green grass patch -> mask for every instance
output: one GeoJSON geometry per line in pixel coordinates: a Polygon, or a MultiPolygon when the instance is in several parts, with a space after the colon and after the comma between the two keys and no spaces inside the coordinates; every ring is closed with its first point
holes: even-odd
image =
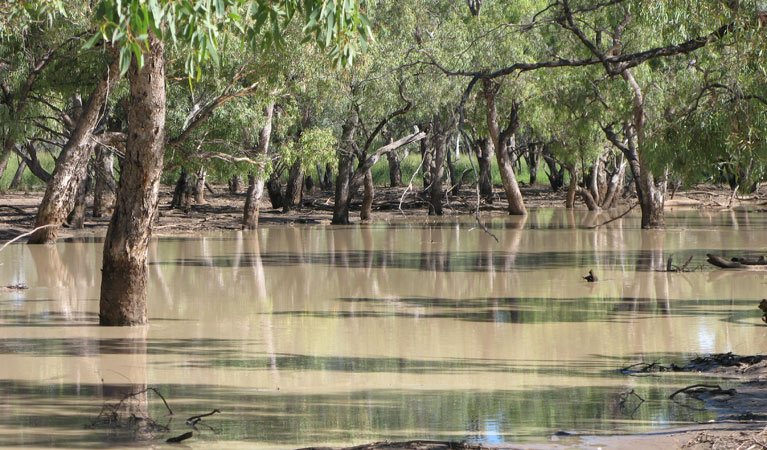
{"type": "MultiPolygon", "coordinates": [[[[41,190],[45,189],[45,183],[33,174],[27,166],[24,171],[18,189],[25,191],[41,190]]],[[[6,169],[0,181],[0,190],[7,190],[15,175],[19,166],[20,159],[16,154],[12,154],[9,159],[6,169]]],[[[42,167],[51,174],[55,166],[55,161],[51,155],[46,152],[39,152],[38,155],[42,167]]]]}

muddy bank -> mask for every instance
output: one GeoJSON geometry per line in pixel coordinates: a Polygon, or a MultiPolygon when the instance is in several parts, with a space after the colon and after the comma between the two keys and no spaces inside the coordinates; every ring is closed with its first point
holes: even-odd
{"type": "MultiPolygon", "coordinates": [[[[214,194],[206,193],[205,204],[195,204],[187,211],[170,208],[174,190],[169,186],[161,186],[159,205],[159,219],[153,230],[155,235],[184,234],[216,230],[240,230],[246,193],[231,194],[225,185],[213,186],[214,194]]],[[[333,192],[315,188],[305,194],[302,207],[285,213],[281,210],[272,208],[266,195],[261,203],[260,225],[306,223],[329,224],[332,218],[333,192]]],[[[428,207],[426,197],[420,194],[420,186],[411,189],[378,186],[373,207],[373,220],[396,220],[428,216],[428,207]]],[[[33,228],[34,219],[44,192],[30,192],[15,191],[3,193],[0,200],[0,241],[5,241],[33,228]]],[[[701,185],[687,191],[677,193],[674,198],[667,201],[666,208],[699,208],[716,209],[745,206],[758,208],[763,199],[758,196],[732,200],[730,190],[720,186],[701,185]]],[[[566,192],[553,192],[547,185],[522,186],[522,191],[527,207],[532,208],[564,206],[566,192]]],[[[477,205],[477,195],[472,186],[461,190],[446,201],[444,211],[446,215],[474,215],[477,205]]],[[[81,235],[105,233],[110,217],[93,218],[88,207],[83,230],[74,230],[63,227],[58,235],[62,238],[81,235]]],[[[492,204],[482,201],[479,208],[483,217],[506,215],[508,210],[501,188],[496,188],[495,199],[492,204]]],[[[595,214],[593,218],[594,224],[602,223],[618,216],[633,204],[633,200],[625,198],[617,208],[595,214]]],[[[351,206],[351,221],[359,222],[360,194],[351,206]]]]}

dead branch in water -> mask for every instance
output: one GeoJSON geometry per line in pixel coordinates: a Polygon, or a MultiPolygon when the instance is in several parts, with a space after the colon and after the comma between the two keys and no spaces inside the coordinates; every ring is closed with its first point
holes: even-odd
{"type": "Polygon", "coordinates": [[[183,441],[192,437],[193,437],[193,432],[190,431],[185,433],[178,436],[172,437],[167,439],[165,443],[179,443],[183,441]]]}
{"type": "Polygon", "coordinates": [[[610,223],[618,220],[622,218],[632,211],[639,203],[640,202],[636,202],[629,208],[624,212],[618,216],[611,219],[601,224],[599,224],[587,227],[585,228],[591,229],[595,229],[606,225],[610,223]]]}
{"type": "Polygon", "coordinates": [[[688,395],[706,394],[715,395],[736,395],[736,389],[729,389],[723,390],[720,385],[700,384],[695,384],[679,389],[669,396],[669,399],[673,400],[675,396],[681,393],[684,393],[688,395]]]}
{"type": "Polygon", "coordinates": [[[9,245],[23,238],[32,234],[41,229],[52,227],[56,227],[60,225],[52,224],[48,224],[36,228],[26,233],[19,235],[7,242],[1,247],[0,248],[0,252],[1,252],[9,245]]]}

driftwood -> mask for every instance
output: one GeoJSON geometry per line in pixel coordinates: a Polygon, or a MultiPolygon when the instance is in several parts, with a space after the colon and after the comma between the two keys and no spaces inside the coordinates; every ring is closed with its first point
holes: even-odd
{"type": "Polygon", "coordinates": [[[748,266],[739,262],[734,262],[718,256],[710,254],[707,254],[707,261],[711,264],[718,267],[722,268],[733,269],[740,269],[747,268],[748,266]]]}
{"type": "Polygon", "coordinates": [[[707,254],[709,264],[711,264],[721,268],[736,269],[767,270],[767,259],[765,256],[753,257],[734,257],[729,260],[712,254],[707,254]]]}
{"type": "Polygon", "coordinates": [[[169,438],[166,441],[166,443],[179,443],[183,441],[192,437],[193,437],[193,433],[191,432],[187,432],[183,434],[181,434],[181,435],[169,438]]]}
{"type": "Polygon", "coordinates": [[[735,257],[731,258],[731,262],[737,262],[746,265],[767,265],[767,259],[763,256],[759,256],[758,258],[754,257],[735,257]]]}

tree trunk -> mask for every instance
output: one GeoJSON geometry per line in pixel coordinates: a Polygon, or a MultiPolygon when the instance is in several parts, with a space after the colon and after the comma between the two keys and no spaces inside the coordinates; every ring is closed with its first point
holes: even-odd
{"type": "Polygon", "coordinates": [[[258,204],[263,194],[264,185],[264,181],[262,178],[258,178],[252,174],[248,174],[249,186],[246,197],[243,220],[242,224],[242,228],[248,230],[258,229],[259,205],[258,204]]]}
{"type": "MultiPolygon", "coordinates": [[[[402,187],[402,181],[401,166],[399,156],[396,152],[388,152],[387,157],[389,170],[390,184],[391,187],[402,187]]],[[[392,138],[388,139],[391,143],[392,138]]]]}
{"type": "Polygon", "coordinates": [[[447,192],[451,195],[454,195],[458,193],[460,189],[460,185],[462,180],[459,180],[459,177],[456,171],[455,165],[453,160],[454,156],[453,152],[446,148],[446,160],[448,168],[450,182],[450,186],[447,192]]]}
{"type": "Polygon", "coordinates": [[[433,130],[431,152],[433,156],[430,174],[431,183],[430,192],[429,215],[443,215],[442,201],[443,193],[443,184],[444,164],[447,138],[446,131],[442,127],[439,116],[433,119],[433,125],[431,129],[433,130]]]}
{"type": "Polygon", "coordinates": [[[361,207],[361,211],[360,216],[361,220],[368,220],[372,219],[372,207],[374,199],[375,191],[373,180],[372,173],[370,169],[365,172],[364,181],[364,190],[363,199],[361,207]]]}
{"type": "Polygon", "coordinates": [[[602,203],[602,208],[608,209],[613,207],[618,197],[618,192],[623,183],[625,174],[626,162],[621,153],[621,157],[617,163],[618,167],[614,173],[610,177],[608,184],[607,192],[602,203]]]}
{"type": "Polygon", "coordinates": [[[270,176],[266,185],[267,190],[270,201],[273,209],[280,209],[283,207],[285,200],[282,193],[282,188],[280,180],[280,176],[277,172],[273,172],[270,176]]]}
{"type": "Polygon", "coordinates": [[[352,167],[352,152],[354,136],[358,122],[358,117],[355,111],[351,111],[342,129],[342,139],[339,143],[338,158],[339,160],[334,199],[334,204],[332,224],[349,224],[350,193],[350,186],[352,167]]]}
{"type": "Polygon", "coordinates": [[[541,152],[541,144],[536,143],[529,145],[526,154],[526,158],[530,175],[530,185],[536,184],[537,180],[537,174],[540,160],[541,152]]]}
{"type": "Polygon", "coordinates": [[[509,213],[513,215],[526,215],[527,211],[524,202],[509,156],[506,143],[513,137],[519,127],[519,119],[518,114],[519,104],[514,101],[511,113],[509,127],[502,132],[499,130],[496,103],[497,88],[493,87],[490,80],[483,80],[486,103],[486,114],[488,129],[494,145],[497,162],[509,206],[509,213]]]}
{"type": "Polygon", "coordinates": [[[158,192],[164,157],[166,103],[164,47],[151,31],[145,43],[149,49],[144,55],[144,66],[140,71],[134,58],[128,71],[130,82],[130,105],[128,113],[128,131],[125,159],[120,176],[115,209],[108,228],[104,243],[102,277],[100,301],[100,325],[139,325],[147,323],[147,252],[152,222],[157,212],[158,192]]]}
{"type": "Polygon", "coordinates": [[[289,171],[289,177],[286,189],[285,200],[283,206],[283,212],[287,212],[291,210],[302,206],[304,174],[304,170],[301,169],[301,160],[296,160],[292,165],[289,171]]]}
{"type": "Polygon", "coordinates": [[[325,169],[324,175],[322,181],[322,189],[327,190],[333,189],[332,168],[332,164],[327,162],[325,169]]]}
{"type": "Polygon", "coordinates": [[[8,140],[3,147],[0,152],[0,179],[1,179],[6,170],[9,159],[14,147],[15,143],[12,139],[8,139],[8,140]]]}
{"type": "Polygon", "coordinates": [[[231,177],[228,181],[228,187],[231,194],[238,194],[242,189],[242,178],[238,175],[236,175],[231,177]]]}
{"type": "Polygon", "coordinates": [[[106,75],[99,80],[77,122],[67,143],[59,156],[51,179],[48,184],[35,221],[35,227],[49,225],[53,226],[40,229],[32,234],[28,242],[32,244],[52,244],[56,241],[59,227],[73,207],[75,194],[79,185],[84,178],[94,145],[92,140],[93,132],[99,120],[102,108],[106,101],[107,97],[119,79],[119,57],[115,59],[108,67],[106,75]]]}
{"type": "Polygon", "coordinates": [[[567,169],[569,171],[570,177],[568,190],[566,198],[565,207],[569,209],[575,208],[574,207],[575,196],[578,188],[577,183],[577,169],[573,166],[568,166],[567,169]]]}
{"type": "Polygon", "coordinates": [[[84,228],[84,222],[87,203],[87,197],[92,183],[90,174],[87,174],[85,179],[81,181],[76,194],[73,208],[67,218],[67,222],[72,229],[80,229],[84,228]]]}
{"type": "Polygon", "coordinates": [[[421,141],[420,146],[422,161],[422,177],[424,190],[427,190],[431,184],[432,160],[432,153],[431,135],[432,133],[431,124],[427,124],[426,129],[427,137],[421,141]]]}
{"type": "Polygon", "coordinates": [[[542,155],[549,169],[548,177],[552,191],[557,192],[564,186],[564,180],[565,168],[558,163],[555,158],[552,157],[550,151],[548,144],[544,144],[543,148],[542,155]]]}
{"type": "MultiPolygon", "coordinates": [[[[17,169],[11,182],[9,185],[9,189],[12,190],[17,189],[21,182],[23,174],[27,166],[26,161],[18,157],[19,160],[17,169]]],[[[0,177],[2,176],[0,173],[0,177]]]]}
{"type": "Polygon", "coordinates": [[[96,156],[94,164],[96,177],[94,190],[93,213],[93,217],[101,217],[106,214],[110,214],[114,205],[116,185],[113,173],[114,157],[112,153],[105,148],[101,147],[96,149],[96,156]]]}
{"type": "Polygon", "coordinates": [[[598,154],[595,159],[588,178],[588,189],[591,195],[593,201],[597,202],[597,203],[601,202],[599,183],[600,172],[603,170],[602,160],[598,154]]]}
{"type": "Polygon", "coordinates": [[[26,145],[28,155],[26,155],[18,148],[14,148],[14,151],[26,164],[31,173],[39,179],[46,183],[50,182],[51,175],[42,168],[39,161],[36,150],[32,142],[28,142],[26,145]]]}
{"type": "Polygon", "coordinates": [[[492,163],[491,160],[494,149],[492,140],[488,138],[483,138],[477,141],[477,150],[479,178],[479,183],[480,195],[488,204],[492,204],[494,200],[492,178],[491,167],[492,163]]]}
{"type": "Polygon", "coordinates": [[[197,172],[195,181],[194,190],[194,200],[195,204],[201,205],[206,203],[204,196],[205,189],[206,175],[207,171],[205,167],[200,167],[197,172]]]}
{"type": "Polygon", "coordinates": [[[178,209],[187,212],[191,209],[191,201],[195,183],[191,177],[187,173],[186,169],[182,167],[180,174],[174,189],[174,193],[170,205],[171,209],[178,209]]]}
{"type": "MultiPolygon", "coordinates": [[[[635,138],[635,151],[639,165],[638,195],[641,189],[640,204],[642,212],[642,229],[648,229],[661,228],[665,227],[664,207],[666,179],[662,176],[658,187],[656,188],[654,177],[642,154],[644,150],[644,139],[645,117],[643,91],[636,81],[630,71],[627,69],[620,73],[634,93],[633,122],[633,127],[635,138]]],[[[633,141],[629,137],[629,142],[633,141]]],[[[633,164],[637,163],[630,160],[633,164]]]]}
{"type": "MultiPolygon", "coordinates": [[[[258,228],[258,220],[260,208],[260,204],[264,189],[265,182],[263,174],[256,176],[253,174],[249,174],[249,185],[244,208],[243,221],[242,225],[243,229],[248,229],[252,230],[258,228]]],[[[269,149],[272,127],[273,114],[275,104],[271,101],[264,109],[265,123],[259,135],[259,141],[256,150],[256,154],[261,155],[266,155],[269,149]]]]}

